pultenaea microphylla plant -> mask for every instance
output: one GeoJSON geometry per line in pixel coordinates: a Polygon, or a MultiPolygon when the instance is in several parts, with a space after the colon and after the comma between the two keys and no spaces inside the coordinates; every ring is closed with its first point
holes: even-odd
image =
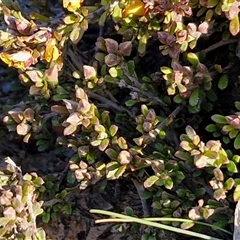
{"type": "MultiPolygon", "coordinates": [[[[43,184],[35,174],[27,174],[28,185],[32,187],[36,177],[44,186],[38,196],[45,201],[44,208],[43,221],[48,222],[60,212],[71,214],[71,206],[68,201],[72,189],[83,189],[102,180],[113,180],[134,176],[145,189],[145,198],[152,200],[152,214],[160,216],[187,217],[191,219],[209,221],[214,225],[219,224],[229,227],[230,217],[225,215],[223,209],[229,208],[229,202],[239,200],[239,181],[234,175],[238,170],[239,156],[224,149],[225,145],[218,140],[202,140],[191,127],[187,127],[185,135],[180,132],[190,121],[195,123],[194,128],[201,128],[201,116],[215,111],[218,92],[214,89],[227,90],[227,64],[239,57],[240,49],[237,45],[239,30],[239,0],[223,1],[218,0],[208,1],[187,0],[161,1],[149,0],[97,1],[69,0],[57,1],[55,5],[50,1],[29,1],[27,8],[23,2],[2,0],[0,6],[2,27],[0,31],[1,60],[10,67],[17,69],[20,81],[30,92],[24,99],[27,103],[19,104],[13,99],[6,104],[4,113],[0,116],[7,130],[20,135],[26,143],[36,139],[38,150],[50,149],[57,152],[55,144],[62,150],[69,148],[73,150],[73,156],[67,158],[68,166],[66,177],[65,172],[44,178],[43,184]],[[145,73],[149,59],[155,59],[157,72],[145,73]],[[220,47],[228,47],[227,50],[217,52],[212,60],[208,53],[220,47]],[[223,51],[227,61],[221,61],[223,51]],[[63,174],[67,181],[59,181],[63,174]],[[159,58],[167,60],[163,65],[159,58]],[[215,76],[223,76],[215,82],[215,76]],[[45,144],[46,140],[51,143],[50,147],[45,144]],[[95,27],[99,28],[95,36],[95,27]],[[88,35],[94,42],[88,40],[88,35]],[[218,219],[224,219],[223,223],[218,219]]],[[[216,121],[217,127],[223,127],[225,133],[234,138],[238,139],[238,113],[229,113],[227,117],[221,115],[220,119],[226,119],[223,123],[216,121]]],[[[2,213],[11,218],[14,212],[11,208],[2,213]]],[[[183,229],[192,227],[193,223],[179,226],[183,229]]],[[[17,183],[17,188],[21,188],[21,184],[17,183]]],[[[238,150],[238,140],[235,146],[238,150]]]]}
{"type": "Polygon", "coordinates": [[[226,193],[234,187],[236,187],[233,196],[232,196],[235,201],[239,198],[238,189],[238,180],[235,181],[232,177],[232,174],[238,172],[236,164],[239,162],[239,156],[235,155],[229,154],[222,148],[220,141],[216,140],[211,140],[206,143],[202,142],[199,137],[193,129],[189,125],[186,129],[186,134],[181,135],[181,140],[180,146],[184,151],[180,150],[175,153],[175,156],[183,160],[194,164],[193,168],[204,169],[208,172],[208,168],[214,176],[209,182],[212,187],[214,191],[213,195],[216,200],[225,199],[226,197],[226,193]],[[230,159],[228,155],[232,156],[230,159]]]}
{"type": "Polygon", "coordinates": [[[44,189],[43,184],[44,182],[42,178],[38,177],[36,173],[27,174],[27,173],[23,175],[20,168],[8,157],[6,160],[7,165],[4,171],[0,172],[1,177],[0,186],[0,200],[1,204],[0,215],[0,224],[1,226],[0,237],[4,239],[31,239],[35,240],[40,239],[46,239],[46,236],[44,230],[36,227],[36,217],[43,213],[42,205],[44,201],[38,201],[37,199],[39,195],[44,189]]]}

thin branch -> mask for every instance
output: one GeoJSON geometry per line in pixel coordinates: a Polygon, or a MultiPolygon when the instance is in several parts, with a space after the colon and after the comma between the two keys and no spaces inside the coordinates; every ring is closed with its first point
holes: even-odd
{"type": "MultiPolygon", "coordinates": [[[[166,105],[162,100],[155,96],[150,92],[143,91],[142,88],[141,90],[142,85],[136,78],[131,75],[126,64],[123,64],[122,67],[122,69],[124,73],[131,82],[132,82],[133,86],[126,84],[126,87],[129,89],[144,95],[145,96],[150,100],[153,100],[157,102],[163,107],[167,107],[167,103],[166,105]]],[[[166,108],[165,110],[167,110],[166,108]]]]}
{"type": "Polygon", "coordinates": [[[149,132],[149,136],[151,138],[147,140],[154,141],[159,133],[163,128],[171,123],[176,116],[181,110],[184,107],[182,106],[178,106],[171,114],[160,123],[159,123],[155,129],[149,132]]]}
{"type": "Polygon", "coordinates": [[[68,57],[70,58],[71,62],[76,69],[80,71],[82,71],[83,67],[83,62],[81,58],[82,57],[78,55],[77,57],[71,48],[69,48],[67,52],[68,57]]]}
{"type": "Polygon", "coordinates": [[[143,186],[136,180],[132,178],[131,179],[138,193],[139,197],[141,201],[144,217],[148,217],[151,216],[151,211],[146,199],[143,199],[142,197],[143,193],[145,190],[143,186]]]}
{"type": "Polygon", "coordinates": [[[225,41],[223,40],[214,44],[207,48],[203,50],[201,50],[201,54],[202,52],[206,54],[206,53],[210,53],[209,52],[214,50],[225,45],[231,44],[239,41],[239,39],[230,39],[225,41]]]}
{"type": "Polygon", "coordinates": [[[99,101],[103,103],[104,105],[109,107],[111,109],[115,110],[119,112],[127,112],[131,117],[133,114],[131,112],[122,106],[115,103],[106,98],[103,97],[97,94],[92,92],[88,92],[89,97],[99,101]]]}
{"type": "Polygon", "coordinates": [[[147,97],[148,100],[152,100],[157,102],[161,105],[159,106],[166,107],[167,107],[167,104],[166,104],[159,98],[155,96],[150,92],[147,92],[140,89],[136,87],[130,85],[126,85],[126,89],[127,88],[136,92],[142,94],[146,97],[147,97]]]}
{"type": "Polygon", "coordinates": [[[106,10],[104,6],[103,6],[99,8],[97,8],[97,10],[88,14],[87,19],[89,20],[93,20],[102,15],[106,10]]]}

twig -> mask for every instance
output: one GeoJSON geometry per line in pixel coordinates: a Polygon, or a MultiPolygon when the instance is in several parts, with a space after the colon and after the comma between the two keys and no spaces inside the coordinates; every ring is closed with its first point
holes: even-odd
{"type": "Polygon", "coordinates": [[[141,83],[134,77],[131,75],[128,69],[128,67],[124,62],[121,67],[124,73],[127,77],[132,83],[134,85],[139,88],[141,87],[141,83]]]}
{"type": "Polygon", "coordinates": [[[145,189],[144,188],[138,181],[132,178],[131,179],[138,193],[139,197],[141,201],[143,212],[144,217],[148,217],[151,216],[151,211],[148,204],[146,200],[142,198],[143,193],[145,189]]]}
{"type": "Polygon", "coordinates": [[[106,10],[104,6],[97,9],[97,10],[93,12],[88,14],[87,19],[89,20],[93,20],[97,18],[99,16],[103,14],[105,10],[106,10]]]}
{"type": "Polygon", "coordinates": [[[167,107],[167,103],[166,105],[162,100],[155,96],[150,92],[148,92],[141,90],[142,85],[135,77],[131,76],[130,71],[129,73],[128,67],[124,64],[123,63],[122,69],[124,73],[130,81],[131,81],[134,86],[133,86],[126,84],[127,89],[128,88],[144,95],[150,100],[152,100],[151,99],[156,101],[163,107],[167,107]]]}
{"type": "Polygon", "coordinates": [[[240,40],[238,39],[230,39],[225,41],[223,40],[221,41],[212,45],[209,47],[203,50],[200,51],[204,53],[205,53],[205,54],[216,49],[225,45],[226,45],[237,42],[240,40]]]}
{"type": "Polygon", "coordinates": [[[67,52],[68,57],[72,60],[71,61],[76,69],[80,71],[82,71],[83,67],[83,61],[82,61],[80,56],[76,56],[72,49],[69,48],[67,52]]]}
{"type": "Polygon", "coordinates": [[[166,104],[159,98],[153,95],[152,93],[144,91],[136,87],[130,85],[126,85],[127,88],[134,91],[144,95],[145,96],[150,100],[153,100],[159,103],[161,105],[159,106],[166,107],[167,107],[167,104],[166,104]]]}
{"type": "Polygon", "coordinates": [[[131,117],[133,114],[131,112],[122,106],[117,104],[113,102],[108,99],[98,95],[97,94],[92,92],[88,92],[89,97],[90,97],[101,102],[107,106],[111,109],[113,109],[119,112],[127,112],[131,117]]]}
{"type": "Polygon", "coordinates": [[[151,138],[147,140],[154,141],[159,133],[164,127],[172,122],[173,118],[177,117],[176,116],[180,111],[183,107],[184,106],[178,106],[169,116],[160,123],[159,123],[155,129],[149,132],[149,137],[151,138]]]}

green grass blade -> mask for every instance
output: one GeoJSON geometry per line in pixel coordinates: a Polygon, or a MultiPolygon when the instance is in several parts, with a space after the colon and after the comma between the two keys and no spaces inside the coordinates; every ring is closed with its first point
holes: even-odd
{"type": "MultiPolygon", "coordinates": [[[[154,227],[170,231],[178,233],[183,234],[190,236],[197,237],[202,239],[211,240],[220,240],[222,239],[212,237],[207,235],[194,232],[188,230],[180,229],[175,227],[169,226],[162,224],[146,220],[128,216],[121,214],[108,211],[96,209],[92,209],[91,208],[90,213],[93,213],[105,215],[117,218],[119,218],[119,220],[127,220],[131,222],[137,223],[154,227]]],[[[109,219],[110,221],[112,220],[110,219],[109,219]]]]}

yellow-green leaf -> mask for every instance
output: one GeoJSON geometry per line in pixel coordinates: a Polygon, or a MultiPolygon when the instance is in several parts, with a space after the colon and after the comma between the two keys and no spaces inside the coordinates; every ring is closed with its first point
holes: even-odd
{"type": "Polygon", "coordinates": [[[238,15],[230,21],[229,28],[230,33],[234,36],[236,36],[239,32],[240,28],[240,24],[238,15]]]}
{"type": "Polygon", "coordinates": [[[187,58],[190,63],[194,66],[196,66],[199,62],[198,56],[194,53],[191,53],[191,52],[187,54],[187,58]]]}
{"type": "Polygon", "coordinates": [[[73,12],[74,12],[79,9],[81,4],[81,0],[63,0],[63,7],[67,9],[68,11],[73,12]]]}
{"type": "Polygon", "coordinates": [[[224,90],[228,85],[228,76],[229,75],[225,74],[221,76],[218,82],[218,88],[222,90],[224,90]]]}
{"type": "Polygon", "coordinates": [[[152,176],[151,176],[145,180],[144,185],[145,188],[149,188],[150,187],[157,181],[158,181],[159,177],[158,177],[154,175],[152,176]]]}

